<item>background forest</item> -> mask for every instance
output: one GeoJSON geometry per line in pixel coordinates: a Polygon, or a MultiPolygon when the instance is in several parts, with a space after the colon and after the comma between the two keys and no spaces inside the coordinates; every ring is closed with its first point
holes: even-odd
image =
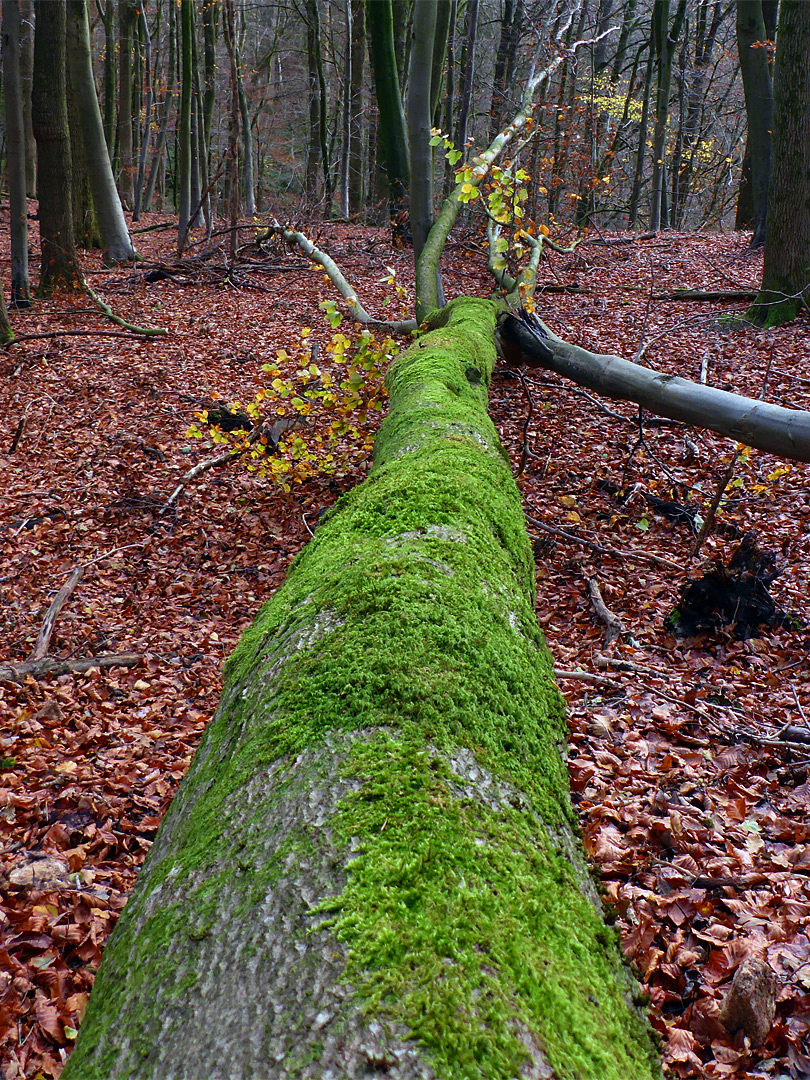
{"type": "MultiPolygon", "coordinates": [[[[609,401],[541,364],[496,366],[489,388],[490,413],[515,475],[535,559],[536,610],[567,705],[571,798],[608,913],[643,990],[672,1077],[810,1077],[810,830],[809,519],[810,330],[807,319],[810,183],[810,4],[774,0],[295,0],[3,0],[0,262],[3,389],[0,393],[0,1058],[4,1080],[59,1077],[76,1042],[105,945],[220,698],[223,665],[263,602],[277,594],[296,555],[320,543],[372,466],[371,451],[387,401],[382,377],[436,298],[506,296],[532,307],[565,355],[634,360],[646,373],[799,418],[759,449],[735,438],[727,418],[695,427],[619,392],[609,401]],[[707,601],[680,627],[685,591],[696,580],[731,592],[707,601]],[[446,237],[430,229],[454,205],[446,237]],[[773,92],[782,45],[782,94],[773,92]]],[[[452,1080],[517,1076],[526,1041],[443,1039],[442,1022],[418,999],[404,1022],[452,1080]]],[[[319,1030],[300,1009],[305,1033],[277,1075],[321,1076],[319,1030]]],[[[235,947],[217,962],[219,990],[239,981],[235,947]]],[[[92,1031],[64,1075],[89,1079],[92,1031]]],[[[388,1051],[363,1045],[369,1069],[394,1070],[388,1051]]],[[[557,1076],[580,1061],[546,1039],[557,1076]]],[[[608,1076],[597,1044],[581,1075],[608,1076]]],[[[199,1027],[229,1023],[226,1007],[199,1027]]]]}

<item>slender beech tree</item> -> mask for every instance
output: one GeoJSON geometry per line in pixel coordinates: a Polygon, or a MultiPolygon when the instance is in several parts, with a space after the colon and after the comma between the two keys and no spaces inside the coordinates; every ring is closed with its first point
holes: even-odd
{"type": "Polygon", "coordinates": [[[765,243],[769,188],[771,171],[773,115],[773,87],[767,45],[767,33],[764,20],[762,0],[737,0],[736,26],[740,65],[745,96],[748,133],[747,149],[750,155],[750,170],[753,201],[753,231],[751,247],[759,247],[765,243]]]}
{"type": "Polygon", "coordinates": [[[76,102],[78,119],[80,123],[88,176],[106,257],[110,262],[123,262],[137,257],[129,232],[113,176],[93,74],[89,21],[86,0],[67,0],[68,35],[67,44],[72,92],[76,102]]]}
{"type": "Polygon", "coordinates": [[[23,91],[20,66],[20,0],[3,0],[2,8],[3,28],[2,54],[6,125],[8,182],[9,188],[11,245],[11,303],[13,307],[29,307],[28,237],[26,175],[26,149],[23,107],[23,91]]]}
{"type": "Polygon", "coordinates": [[[362,210],[365,192],[363,163],[364,127],[363,93],[364,89],[366,42],[365,3],[361,0],[351,0],[351,35],[350,58],[351,67],[349,157],[348,166],[349,214],[357,214],[362,210]]]}
{"type": "Polygon", "coordinates": [[[56,287],[78,287],[82,279],[74,241],[72,207],[72,168],[67,106],[66,75],[66,5],[45,0],[37,0],[32,105],[34,133],[37,141],[40,236],[41,240],[41,262],[39,292],[45,296],[56,287]]]}
{"type": "Polygon", "coordinates": [[[135,183],[133,210],[133,222],[139,219],[143,203],[147,158],[151,142],[153,101],[154,97],[152,75],[152,43],[144,1],[140,0],[137,6],[137,16],[140,27],[140,36],[143,43],[143,79],[146,89],[144,105],[145,118],[139,150],[137,175],[135,183]]]}
{"type": "Polygon", "coordinates": [[[20,36],[20,66],[23,91],[23,111],[26,146],[26,185],[29,198],[37,198],[36,170],[37,164],[37,145],[33,130],[32,106],[34,40],[34,27],[35,23],[34,0],[20,0],[21,31],[20,36]]]}
{"type": "Polygon", "coordinates": [[[134,172],[132,107],[133,89],[133,31],[135,12],[133,0],[118,0],[119,56],[118,129],[119,192],[125,207],[131,209],[134,202],[134,172]]]}
{"type": "Polygon", "coordinates": [[[169,120],[172,114],[177,76],[177,27],[176,4],[170,3],[168,7],[168,59],[163,102],[160,111],[160,124],[142,202],[144,210],[152,207],[153,194],[163,165],[168,131],[169,120]]]}
{"type": "Polygon", "coordinates": [[[666,189],[666,150],[670,95],[675,48],[686,16],[687,0],[679,0],[675,14],[670,23],[670,0],[654,0],[652,20],[652,39],[656,63],[657,77],[655,118],[653,138],[653,153],[649,227],[652,232],[657,232],[661,226],[669,223],[665,207],[666,189]]]}
{"type": "Polygon", "coordinates": [[[116,48],[115,25],[115,0],[107,0],[103,10],[104,42],[104,74],[103,78],[104,94],[104,108],[103,117],[104,133],[110,159],[114,158],[115,146],[116,99],[116,48]]]}
{"type": "Polygon", "coordinates": [[[389,206],[394,240],[400,241],[409,235],[408,218],[408,204],[410,185],[410,168],[407,133],[401,95],[395,47],[392,0],[374,0],[366,9],[374,74],[374,83],[379,114],[378,143],[389,189],[389,206]]]}
{"type": "Polygon", "coordinates": [[[193,26],[193,0],[181,0],[180,9],[180,58],[181,80],[179,127],[178,132],[178,163],[177,167],[178,197],[178,253],[182,254],[186,244],[191,212],[192,172],[192,145],[191,136],[193,81],[193,46],[192,42],[193,26]]]}
{"type": "Polygon", "coordinates": [[[433,97],[431,83],[437,26],[437,0],[423,0],[414,7],[413,38],[410,52],[409,83],[407,116],[411,163],[411,191],[410,220],[414,251],[414,258],[418,260],[433,222],[433,160],[430,139],[433,97]]]}
{"type": "Polygon", "coordinates": [[[800,309],[810,307],[810,62],[810,5],[802,0],[781,0],[774,77],[774,100],[772,174],[769,188],[767,230],[761,290],[748,317],[761,324],[772,327],[794,318],[800,309]]]}

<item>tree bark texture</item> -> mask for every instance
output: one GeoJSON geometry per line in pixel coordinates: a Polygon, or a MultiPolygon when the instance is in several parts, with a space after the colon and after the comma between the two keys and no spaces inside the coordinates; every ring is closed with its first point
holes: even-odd
{"type": "MultiPolygon", "coordinates": [[[[539,340],[517,324],[519,320],[513,319],[510,341],[519,340],[523,363],[535,367],[544,367],[608,397],[639,403],[654,414],[712,430],[750,446],[795,460],[810,461],[810,412],[790,409],[671,376],[609,354],[596,354],[564,341],[545,328],[548,335],[539,340]]],[[[510,355],[509,363],[517,363],[510,355]]]]}
{"type": "Polygon", "coordinates": [[[182,252],[187,240],[191,211],[192,169],[193,168],[191,139],[193,76],[193,50],[192,45],[193,23],[193,13],[192,0],[181,0],[179,13],[180,23],[180,72],[181,76],[178,142],[178,255],[182,252]]]}
{"type": "Polygon", "coordinates": [[[389,376],[391,413],[378,438],[372,475],[337,503],[230,660],[222,702],[158,835],[108,947],[65,1079],[229,1080],[385,1076],[398,1080],[506,1080],[519,1076],[638,1080],[661,1075],[647,1026],[584,863],[561,753],[567,729],[546,646],[534,615],[534,565],[517,489],[486,407],[496,309],[490,301],[464,298],[444,308],[435,327],[398,359],[389,376]]]}
{"type": "Polygon", "coordinates": [[[413,35],[410,58],[407,118],[411,165],[411,187],[410,220],[414,251],[414,260],[418,260],[433,222],[433,151],[430,145],[432,118],[432,101],[431,80],[433,68],[434,46],[437,29],[437,0],[423,0],[415,7],[413,21],[413,35]]]}
{"type": "Polygon", "coordinates": [[[86,0],[68,0],[68,55],[71,77],[71,85],[77,108],[77,118],[80,124],[87,172],[106,256],[112,262],[122,262],[136,258],[113,175],[93,75],[89,25],[86,0]]]}
{"type": "Polygon", "coordinates": [[[784,0],[780,6],[778,41],[774,77],[773,155],[769,200],[762,287],[749,317],[766,326],[774,326],[793,318],[801,308],[810,305],[810,65],[810,4],[796,0],[784,0]]]}
{"type": "Polygon", "coordinates": [[[23,92],[23,112],[26,146],[26,179],[28,198],[37,198],[37,146],[33,130],[32,107],[34,39],[34,0],[20,0],[21,33],[20,38],[20,63],[23,92]]]}
{"type": "Polygon", "coordinates": [[[41,244],[40,292],[46,294],[55,287],[76,287],[81,279],[73,233],[71,188],[72,170],[67,108],[65,39],[66,33],[66,6],[47,0],[37,0],[32,107],[32,117],[37,144],[39,209],[41,244]]]}
{"type": "Polygon", "coordinates": [[[118,6],[119,26],[119,86],[118,109],[119,181],[120,196],[125,207],[132,208],[134,199],[134,171],[132,105],[132,54],[134,19],[134,9],[132,0],[119,0],[118,6]]]}
{"type": "Polygon", "coordinates": [[[3,25],[2,54],[6,125],[11,244],[11,304],[16,307],[28,307],[30,302],[29,290],[26,164],[26,150],[22,84],[20,62],[20,0],[3,0],[2,7],[3,25]]]}
{"type": "Polygon", "coordinates": [[[773,112],[773,90],[766,41],[766,33],[761,0],[737,0],[736,29],[741,72],[745,96],[748,131],[747,150],[750,154],[750,164],[754,217],[751,247],[759,247],[765,243],[768,198],[771,168],[773,112]]]}
{"type": "Polygon", "coordinates": [[[408,235],[408,200],[410,185],[410,170],[407,133],[397,70],[397,57],[394,46],[394,31],[391,0],[375,0],[366,7],[370,47],[374,71],[374,82],[379,115],[378,142],[389,187],[389,204],[394,240],[402,239],[408,235]]]}
{"type": "Polygon", "coordinates": [[[363,113],[363,92],[365,71],[366,38],[365,3],[361,0],[353,0],[351,7],[351,33],[350,60],[351,68],[349,158],[348,162],[349,214],[358,214],[363,208],[365,193],[363,161],[364,126],[363,113]]]}

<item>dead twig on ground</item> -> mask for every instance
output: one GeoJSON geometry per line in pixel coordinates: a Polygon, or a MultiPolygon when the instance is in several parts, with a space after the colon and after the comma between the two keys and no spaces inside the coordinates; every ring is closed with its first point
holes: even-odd
{"type": "Polygon", "coordinates": [[[606,547],[589,538],[548,525],[526,514],[526,519],[533,525],[543,531],[571,542],[580,544],[601,554],[609,555],[615,558],[623,559],[627,558],[632,560],[649,563],[682,572],[684,568],[679,564],[671,560],[650,553],[606,547]]]}
{"type": "Polygon", "coordinates": [[[69,673],[85,673],[94,668],[103,669],[115,667],[134,667],[143,660],[143,653],[122,653],[120,654],[104,654],[93,657],[64,660],[47,657],[34,661],[0,664],[0,682],[10,682],[23,683],[27,677],[31,676],[37,679],[42,676],[49,675],[57,676],[69,673]]]}
{"type": "Polygon", "coordinates": [[[56,621],[63,607],[84,575],[84,566],[78,565],[72,571],[67,581],[59,591],[49,607],[40,629],[35,647],[28,659],[28,662],[38,661],[47,656],[50,640],[54,630],[56,621]]]}

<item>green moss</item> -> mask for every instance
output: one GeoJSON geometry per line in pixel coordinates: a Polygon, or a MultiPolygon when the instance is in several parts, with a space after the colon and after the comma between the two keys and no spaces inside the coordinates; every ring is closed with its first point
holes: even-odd
{"type": "Polygon", "coordinates": [[[436,1071],[445,1080],[488,1080],[515,1076],[528,1058],[526,1037],[544,1053],[559,1077],[629,1080],[656,1075],[657,1069],[644,1023],[629,1001],[628,981],[621,971],[616,935],[606,929],[593,904],[583,896],[569,865],[554,848],[532,814],[501,799],[500,806],[459,796],[459,778],[416,736],[402,740],[384,735],[356,746],[346,771],[363,779],[363,787],[345,800],[332,827],[346,840],[363,838],[351,864],[349,883],[340,900],[333,930],[350,951],[346,978],[365,1001],[371,1014],[402,1023],[430,1051],[436,1071]]]}

